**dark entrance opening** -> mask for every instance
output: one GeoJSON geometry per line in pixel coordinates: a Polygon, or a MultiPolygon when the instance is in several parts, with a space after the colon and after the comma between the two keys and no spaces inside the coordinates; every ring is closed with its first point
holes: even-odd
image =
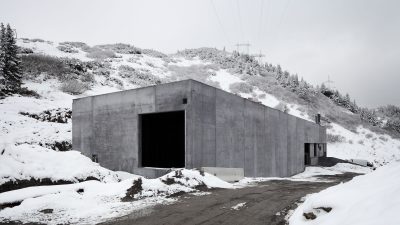
{"type": "Polygon", "coordinates": [[[180,168],[185,167],[185,111],[176,111],[174,112],[169,112],[145,114],[140,115],[140,132],[141,166],[144,167],[171,168],[180,168]]]}
{"type": "Polygon", "coordinates": [[[308,143],[305,144],[304,161],[305,165],[311,165],[311,161],[310,148],[310,144],[308,143]]]}

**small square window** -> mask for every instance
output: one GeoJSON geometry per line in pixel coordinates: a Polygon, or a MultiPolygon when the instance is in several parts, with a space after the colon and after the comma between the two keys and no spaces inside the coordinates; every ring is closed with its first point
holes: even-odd
{"type": "Polygon", "coordinates": [[[187,104],[187,98],[183,98],[183,102],[182,100],[183,104],[187,104]]]}

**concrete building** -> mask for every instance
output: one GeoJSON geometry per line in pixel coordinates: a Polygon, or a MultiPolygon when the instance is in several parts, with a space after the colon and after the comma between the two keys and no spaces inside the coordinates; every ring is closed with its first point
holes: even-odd
{"type": "Polygon", "coordinates": [[[210,167],[243,168],[245,177],[265,177],[274,176],[283,177],[293,175],[303,171],[306,164],[316,164],[319,156],[326,156],[326,128],[316,124],[210,86],[194,80],[185,80],[176,82],[107,94],[76,99],[73,102],[73,116],[72,120],[73,148],[92,158],[106,168],[131,172],[151,177],[156,177],[164,174],[167,170],[155,168],[193,168],[210,167]]]}

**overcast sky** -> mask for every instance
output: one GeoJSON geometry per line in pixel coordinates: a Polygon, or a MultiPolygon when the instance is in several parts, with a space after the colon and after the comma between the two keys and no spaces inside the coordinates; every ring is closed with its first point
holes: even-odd
{"type": "Polygon", "coordinates": [[[334,82],[334,86],[344,93],[348,92],[360,105],[371,107],[388,104],[400,105],[400,1],[344,0],[191,0],[129,0],[125,1],[83,0],[0,0],[0,21],[11,24],[18,32],[18,37],[39,38],[55,41],[82,41],[91,44],[113,43],[120,42],[133,44],[139,47],[156,49],[168,53],[172,53],[180,49],[202,47],[215,47],[230,50],[236,49],[235,43],[250,43],[250,53],[265,53],[265,60],[274,64],[279,63],[283,68],[304,78],[311,83],[316,84],[326,81],[329,75],[334,82]]]}

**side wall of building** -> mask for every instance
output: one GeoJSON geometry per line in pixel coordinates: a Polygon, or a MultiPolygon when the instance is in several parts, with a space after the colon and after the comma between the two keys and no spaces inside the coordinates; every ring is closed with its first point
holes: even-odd
{"type": "Polygon", "coordinates": [[[304,170],[304,153],[305,143],[326,143],[326,132],[325,128],[313,123],[251,101],[195,81],[191,81],[191,106],[187,115],[191,115],[187,120],[187,136],[188,147],[186,152],[190,154],[191,164],[185,165],[189,168],[197,168],[202,166],[211,167],[221,167],[244,168],[245,176],[258,176],[263,177],[274,176],[283,177],[296,174],[304,170]]]}

